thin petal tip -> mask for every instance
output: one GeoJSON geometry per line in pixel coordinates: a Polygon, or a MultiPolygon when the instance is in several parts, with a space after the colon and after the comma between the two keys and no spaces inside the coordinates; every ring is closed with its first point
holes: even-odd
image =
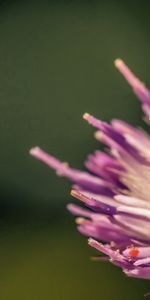
{"type": "Polygon", "coordinates": [[[76,224],[79,225],[83,225],[85,223],[85,219],[81,217],[77,217],[75,220],[76,224]]]}
{"type": "Polygon", "coordinates": [[[74,209],[74,204],[70,203],[66,205],[68,211],[71,212],[72,212],[73,207],[74,209]]]}
{"type": "Polygon", "coordinates": [[[76,190],[72,189],[70,193],[70,195],[76,198],[79,194],[76,190]]]}
{"type": "Polygon", "coordinates": [[[94,240],[91,238],[88,239],[88,244],[91,245],[91,244],[94,240]]]}
{"type": "Polygon", "coordinates": [[[101,121],[96,118],[92,115],[88,113],[84,113],[83,118],[84,119],[90,124],[95,127],[99,127],[101,125],[101,121]]]}
{"type": "Polygon", "coordinates": [[[90,114],[88,113],[84,113],[83,116],[84,121],[85,120],[89,120],[90,116],[90,114]]]}
{"type": "Polygon", "coordinates": [[[121,67],[124,65],[124,61],[122,59],[118,58],[114,60],[114,64],[119,70],[120,68],[121,67]]]}
{"type": "Polygon", "coordinates": [[[37,145],[36,147],[31,148],[29,151],[30,154],[34,156],[35,156],[39,153],[40,149],[37,145]]]}
{"type": "Polygon", "coordinates": [[[96,244],[97,242],[97,241],[90,237],[88,240],[88,245],[92,246],[96,244]]]}

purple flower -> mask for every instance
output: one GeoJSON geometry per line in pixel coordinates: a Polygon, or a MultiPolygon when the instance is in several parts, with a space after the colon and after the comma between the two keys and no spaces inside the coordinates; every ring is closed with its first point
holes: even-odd
{"type": "MultiPolygon", "coordinates": [[[[104,257],[108,259],[114,264],[122,268],[125,274],[129,276],[146,279],[150,279],[150,139],[149,135],[142,130],[136,128],[122,121],[113,119],[110,124],[99,120],[87,113],[82,117],[97,128],[96,138],[107,146],[109,150],[105,153],[98,150],[89,155],[85,163],[88,172],[81,171],[71,168],[67,163],[63,163],[54,157],[37,147],[31,149],[30,153],[56,171],[57,175],[67,177],[74,184],[71,194],[82,202],[85,208],[69,203],[68,208],[71,213],[77,217],[76,221],[78,230],[83,234],[89,237],[89,244],[104,254],[104,257]]],[[[114,62],[116,66],[126,79],[141,102],[143,110],[148,121],[150,118],[150,92],[145,86],[129,69],[122,60],[118,59],[114,62]]]]}

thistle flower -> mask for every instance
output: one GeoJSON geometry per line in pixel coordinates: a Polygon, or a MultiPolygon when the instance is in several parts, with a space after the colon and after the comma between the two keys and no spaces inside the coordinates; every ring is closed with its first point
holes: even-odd
{"type": "MultiPolygon", "coordinates": [[[[66,177],[74,183],[71,195],[80,200],[84,204],[84,208],[74,204],[69,204],[68,208],[71,213],[77,217],[76,221],[78,230],[83,234],[89,237],[89,245],[95,248],[102,253],[114,264],[122,268],[124,273],[129,276],[146,279],[150,279],[150,137],[147,133],[128,124],[120,120],[114,120],[109,124],[99,120],[85,112],[83,118],[92,125],[97,128],[96,137],[101,142],[106,145],[109,151],[103,152],[98,150],[88,156],[85,165],[88,171],[86,172],[71,168],[68,164],[62,162],[37,147],[31,149],[30,153],[56,171],[57,175],[66,177]]],[[[145,86],[130,70],[121,59],[116,59],[115,65],[129,83],[137,97],[141,100],[142,107],[147,119],[150,120],[150,92],[145,86]]]]}

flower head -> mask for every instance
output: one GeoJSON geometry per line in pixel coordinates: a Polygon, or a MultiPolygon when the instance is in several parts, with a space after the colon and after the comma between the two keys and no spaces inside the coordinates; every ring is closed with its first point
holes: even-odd
{"type": "MultiPolygon", "coordinates": [[[[78,199],[84,204],[84,208],[74,204],[69,204],[68,208],[71,213],[77,217],[76,221],[78,230],[83,234],[89,237],[89,244],[101,252],[114,264],[122,268],[124,272],[129,276],[146,279],[150,279],[150,136],[142,130],[133,127],[125,122],[118,120],[114,120],[109,124],[99,120],[89,114],[85,113],[83,117],[89,123],[94,126],[97,130],[95,135],[97,139],[108,147],[109,151],[103,152],[98,150],[88,156],[85,165],[88,171],[86,172],[71,168],[67,163],[63,163],[54,157],[37,147],[31,149],[30,153],[56,171],[59,176],[64,176],[74,183],[71,195],[78,199]]],[[[118,59],[114,62],[116,66],[126,79],[141,102],[143,110],[148,120],[150,119],[150,92],[145,86],[129,69],[122,60],[118,59]]]]}

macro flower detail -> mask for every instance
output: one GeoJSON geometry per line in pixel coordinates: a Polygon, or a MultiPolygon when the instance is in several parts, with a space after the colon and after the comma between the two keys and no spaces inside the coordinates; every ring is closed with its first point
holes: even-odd
{"type": "MultiPolygon", "coordinates": [[[[132,126],[123,121],[114,119],[110,124],[99,120],[89,114],[85,113],[83,118],[97,129],[95,134],[95,138],[107,146],[106,152],[98,150],[88,156],[85,165],[87,172],[71,168],[67,163],[63,163],[54,157],[37,147],[31,149],[30,153],[56,171],[57,175],[66,177],[73,183],[72,196],[80,200],[84,206],[81,207],[74,204],[68,204],[68,209],[73,215],[77,216],[76,220],[78,231],[89,237],[89,245],[95,248],[103,254],[105,258],[110,260],[113,264],[122,268],[124,273],[129,276],[146,279],[150,279],[150,136],[142,130],[132,126]]],[[[146,119],[150,120],[150,92],[146,87],[130,70],[121,59],[116,59],[115,65],[125,78],[132,88],[134,93],[140,100],[146,119]]]]}

